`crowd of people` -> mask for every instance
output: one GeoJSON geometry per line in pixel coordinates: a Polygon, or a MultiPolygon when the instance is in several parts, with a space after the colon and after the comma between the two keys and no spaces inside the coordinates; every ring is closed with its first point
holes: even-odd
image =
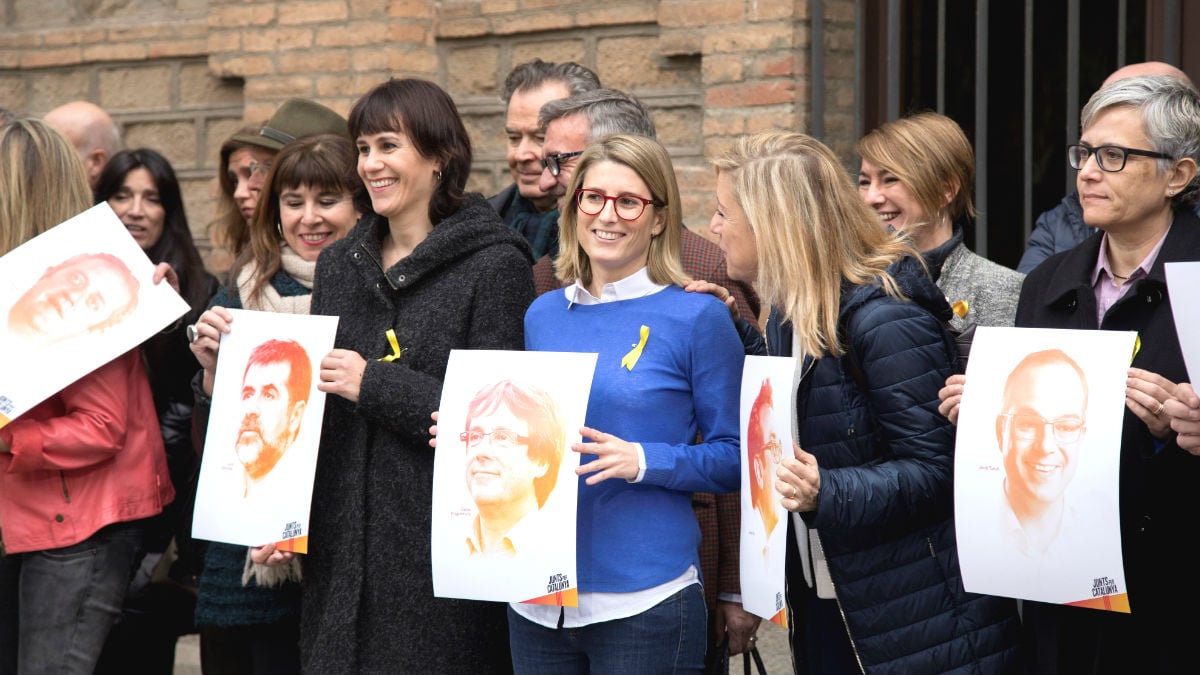
{"type": "MultiPolygon", "coordinates": [[[[1200,478],[1200,399],[1188,381],[1164,272],[1166,262],[1200,261],[1200,95],[1185,74],[1163,63],[1133,64],[1114,73],[1083,107],[1080,139],[1067,150],[1077,189],[1056,208],[1083,226],[1050,233],[1062,213],[1043,215],[1019,273],[970,251],[975,163],[970,140],[955,120],[927,111],[885,123],[857,141],[858,175],[817,138],[785,129],[744,135],[711,160],[716,179],[710,240],[685,228],[676,174],[646,106],[577,63],[534,60],[515,67],[502,84],[511,184],[490,197],[467,191],[474,145],[451,96],[432,81],[392,78],[363,94],[345,117],[311,100],[287,100],[268,121],[248,124],[221,145],[211,239],[231,255],[229,271],[212,275],[196,249],[175,170],[155,148],[121,149],[119,126],[101,108],[80,100],[37,119],[15,114],[0,122],[0,256],[94,204],[106,203],[189,309],[178,321],[0,428],[0,673],[171,673],[177,637],[198,632],[204,673],[701,673],[755,646],[760,619],[742,608],[739,584],[739,395],[744,355],[794,356],[797,389],[773,394],[779,413],[791,418],[793,452],[755,463],[757,519],[778,502],[786,509],[789,636],[795,673],[1173,673],[1191,671],[1190,621],[1176,618],[1198,596],[1187,578],[1191,486],[1200,478]],[[1129,364],[1119,461],[1121,542],[1131,614],[970,593],[963,586],[953,521],[955,428],[966,382],[955,337],[974,325],[1137,331],[1140,344],[1129,364]],[[598,355],[578,453],[577,606],[436,598],[431,570],[431,515],[438,408],[452,349],[588,352],[598,355]],[[308,552],[197,540],[189,530],[222,340],[235,330],[235,309],[338,317],[334,346],[311,371],[312,387],[327,395],[313,487],[308,552]]],[[[471,453],[523,452],[546,473],[544,432],[470,427],[461,434],[471,453]]],[[[1056,418],[996,427],[1002,448],[1067,445],[1079,432],[1056,418]]],[[[477,548],[513,552],[509,527],[479,514],[477,548]]],[[[288,451],[259,428],[260,445],[244,451],[249,491],[256,467],[288,451]]],[[[510,397],[495,397],[475,416],[522,418],[510,397]]],[[[1005,390],[1007,418],[1030,417],[1015,401],[1022,379],[1005,390]]],[[[255,425],[268,416],[252,391],[242,398],[255,425]]],[[[1020,494],[1039,513],[1057,513],[1049,496],[1020,494]]],[[[308,399],[288,388],[278,406],[308,399]]]]}

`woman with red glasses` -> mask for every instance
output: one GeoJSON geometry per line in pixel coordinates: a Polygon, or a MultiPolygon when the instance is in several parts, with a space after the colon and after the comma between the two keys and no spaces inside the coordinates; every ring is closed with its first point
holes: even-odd
{"type": "Polygon", "coordinates": [[[599,353],[581,442],[572,448],[581,454],[577,545],[579,607],[510,604],[509,623],[514,669],[517,673],[699,673],[703,669],[706,640],[706,612],[698,569],[699,531],[690,500],[692,492],[730,492],[739,488],[738,401],[743,348],[725,305],[710,295],[684,292],[687,278],[678,259],[682,227],[679,192],[669,157],[661,144],[646,138],[615,135],[591,145],[581,157],[567,192],[575,202],[562,213],[556,275],[570,286],[542,294],[525,314],[525,333],[527,350],[591,352],[599,353]]]}

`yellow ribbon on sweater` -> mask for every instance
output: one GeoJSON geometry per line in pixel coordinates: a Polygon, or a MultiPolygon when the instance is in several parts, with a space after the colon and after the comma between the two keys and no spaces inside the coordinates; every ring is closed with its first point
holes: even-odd
{"type": "Polygon", "coordinates": [[[640,339],[638,343],[632,347],[634,348],[624,356],[621,361],[621,366],[630,371],[633,369],[643,352],[648,339],[650,328],[643,324],[640,328],[640,339]]]}
{"type": "Polygon", "coordinates": [[[391,347],[392,353],[376,360],[384,362],[391,362],[399,360],[404,350],[401,349],[396,336],[394,329],[388,329],[385,334],[391,347]]]}
{"type": "Polygon", "coordinates": [[[1131,356],[1131,363],[1136,357],[1136,356],[1140,350],[1141,346],[1140,334],[1135,335],[1135,340],[1133,352],[1131,356]]]}

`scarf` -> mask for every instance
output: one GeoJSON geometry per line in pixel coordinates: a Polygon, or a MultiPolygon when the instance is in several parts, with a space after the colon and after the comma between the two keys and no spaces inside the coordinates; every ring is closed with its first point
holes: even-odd
{"type": "MultiPolygon", "coordinates": [[[[246,309],[294,314],[310,314],[311,294],[283,297],[270,283],[264,284],[257,297],[251,297],[251,290],[258,273],[257,264],[251,259],[240,271],[237,277],[237,286],[243,305],[246,309]]],[[[285,244],[281,244],[281,270],[290,276],[307,289],[312,289],[316,263],[303,260],[295,251],[285,244]]]]}

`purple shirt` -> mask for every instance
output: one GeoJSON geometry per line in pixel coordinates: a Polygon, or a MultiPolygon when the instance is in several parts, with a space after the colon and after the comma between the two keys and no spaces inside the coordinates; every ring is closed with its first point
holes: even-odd
{"type": "Polygon", "coordinates": [[[1097,317],[1097,328],[1101,325],[1104,317],[1110,307],[1120,299],[1136,281],[1147,276],[1159,253],[1171,226],[1169,226],[1146,257],[1130,274],[1122,284],[1118,285],[1106,253],[1108,235],[1105,233],[1100,244],[1098,259],[1091,277],[1092,286],[1095,294],[1097,317]]]}

